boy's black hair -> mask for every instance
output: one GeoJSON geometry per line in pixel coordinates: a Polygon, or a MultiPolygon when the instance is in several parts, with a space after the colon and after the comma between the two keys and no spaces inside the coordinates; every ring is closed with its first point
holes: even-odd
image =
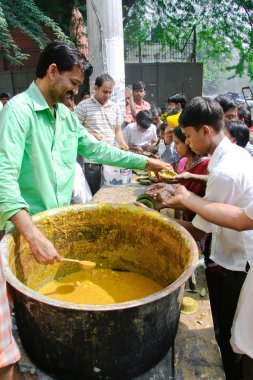
{"type": "Polygon", "coordinates": [[[180,103],[183,110],[185,108],[187,101],[187,100],[186,96],[182,93],[178,93],[168,98],[168,104],[169,102],[176,103],[174,104],[180,103]]]}
{"type": "Polygon", "coordinates": [[[165,131],[165,130],[168,126],[167,122],[163,122],[159,127],[159,130],[165,131]]]}
{"type": "Polygon", "coordinates": [[[224,123],[224,114],[222,109],[220,105],[215,101],[211,99],[207,98],[200,97],[196,97],[190,101],[190,102],[185,108],[180,115],[179,120],[179,124],[182,128],[187,127],[193,127],[197,130],[201,128],[204,124],[212,127],[217,133],[223,129],[224,123]]]}
{"type": "Polygon", "coordinates": [[[242,118],[244,122],[247,126],[249,128],[251,127],[253,123],[252,123],[250,107],[246,104],[244,103],[242,104],[237,104],[237,106],[238,120],[239,118],[242,122],[242,118]]]}
{"type": "Polygon", "coordinates": [[[139,111],[136,116],[136,123],[141,127],[145,129],[151,128],[150,127],[152,123],[152,115],[151,111],[147,110],[142,110],[144,111],[139,111]]]}
{"type": "Polygon", "coordinates": [[[59,72],[71,71],[75,65],[78,65],[85,74],[85,76],[89,76],[92,74],[93,68],[89,61],[86,58],[73,44],[62,41],[55,41],[48,44],[42,52],[39,58],[36,70],[36,78],[44,78],[46,75],[48,69],[51,64],[56,64],[59,72]]]}
{"type": "Polygon", "coordinates": [[[214,101],[218,102],[222,108],[224,113],[231,109],[237,108],[237,106],[233,99],[227,96],[222,95],[218,95],[218,96],[214,98],[214,101]]]}
{"type": "Polygon", "coordinates": [[[174,109],[169,110],[167,114],[167,116],[170,116],[175,115],[179,113],[181,113],[182,110],[177,108],[172,108],[174,109]]]}
{"type": "Polygon", "coordinates": [[[4,92],[0,94],[0,99],[10,99],[10,95],[7,93],[4,92]]]}
{"type": "Polygon", "coordinates": [[[99,87],[101,87],[102,86],[104,82],[111,82],[114,86],[115,82],[114,80],[110,75],[106,73],[101,75],[97,77],[96,77],[95,81],[95,85],[99,87]]]}
{"type": "Polygon", "coordinates": [[[225,122],[225,127],[228,131],[231,136],[236,139],[236,144],[244,148],[247,144],[249,140],[249,130],[245,123],[244,123],[240,121],[227,121],[229,122],[225,122]]]}
{"type": "Polygon", "coordinates": [[[139,81],[132,84],[132,90],[143,89],[145,90],[145,84],[141,81],[139,81]]]}

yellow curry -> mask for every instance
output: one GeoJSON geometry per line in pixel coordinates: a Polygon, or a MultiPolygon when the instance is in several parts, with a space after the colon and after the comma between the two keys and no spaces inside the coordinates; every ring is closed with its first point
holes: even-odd
{"type": "Polygon", "coordinates": [[[156,282],[140,274],[131,272],[120,271],[116,271],[109,269],[96,268],[91,270],[84,270],[67,275],[60,279],[46,284],[38,290],[39,293],[58,300],[69,302],[87,304],[101,304],[99,305],[111,304],[130,301],[144,297],[161,290],[162,286],[156,282]]]}

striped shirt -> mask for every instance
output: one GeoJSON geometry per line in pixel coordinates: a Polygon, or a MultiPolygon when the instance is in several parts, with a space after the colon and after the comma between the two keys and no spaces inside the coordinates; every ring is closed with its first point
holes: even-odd
{"type": "Polygon", "coordinates": [[[20,359],[20,354],[17,346],[12,335],[11,329],[10,310],[6,290],[6,284],[1,267],[1,259],[0,261],[0,368],[3,368],[15,363],[20,359]]]}
{"type": "Polygon", "coordinates": [[[75,108],[75,112],[79,120],[83,126],[87,129],[89,133],[97,133],[102,136],[102,140],[111,145],[115,145],[115,129],[117,125],[121,125],[123,121],[118,105],[110,100],[104,105],[102,105],[92,96],[91,98],[81,101],[75,108]]]}

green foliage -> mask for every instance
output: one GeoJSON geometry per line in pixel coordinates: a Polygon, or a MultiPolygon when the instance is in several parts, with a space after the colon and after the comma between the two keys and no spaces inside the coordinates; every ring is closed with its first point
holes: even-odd
{"type": "Polygon", "coordinates": [[[50,41],[43,27],[54,34],[59,39],[64,40],[68,40],[68,38],[63,32],[57,23],[56,23],[42,12],[35,4],[33,0],[1,0],[0,5],[0,39],[1,43],[0,48],[0,54],[7,60],[16,65],[21,65],[24,60],[28,58],[28,55],[24,54],[19,46],[15,42],[12,37],[12,30],[17,27],[34,41],[41,50],[50,41]]]}
{"type": "Polygon", "coordinates": [[[34,0],[35,4],[49,17],[55,21],[61,28],[66,35],[69,35],[69,26],[72,13],[73,6],[77,7],[83,15],[86,20],[87,18],[86,13],[85,0],[56,0],[52,1],[38,0],[34,0]]]}
{"type": "Polygon", "coordinates": [[[180,0],[137,0],[128,12],[125,18],[125,38],[132,43],[136,43],[138,40],[143,41],[150,35],[151,31],[154,38],[164,45],[169,44],[179,50],[183,49],[180,45],[179,41],[186,41],[194,25],[197,31],[197,52],[206,52],[202,58],[204,62],[211,58],[224,56],[231,57],[231,52],[235,50],[238,52],[239,59],[236,65],[227,68],[234,71],[235,75],[242,76],[246,74],[253,80],[253,0],[180,0]]]}
{"type": "Polygon", "coordinates": [[[225,57],[218,58],[209,58],[205,63],[203,67],[204,67],[203,78],[203,93],[206,95],[212,95],[222,93],[223,91],[224,86],[228,76],[228,73],[226,67],[226,63],[228,59],[226,57],[225,57]]]}

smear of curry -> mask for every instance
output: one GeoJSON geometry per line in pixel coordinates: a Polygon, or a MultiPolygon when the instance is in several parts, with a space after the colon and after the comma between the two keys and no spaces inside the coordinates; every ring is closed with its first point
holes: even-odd
{"type": "Polygon", "coordinates": [[[55,299],[69,302],[89,304],[98,304],[103,305],[129,301],[141,298],[149,295],[161,290],[163,286],[143,275],[137,273],[116,271],[109,269],[97,268],[99,269],[84,270],[67,275],[62,278],[46,284],[37,291],[42,294],[55,299]]]}

